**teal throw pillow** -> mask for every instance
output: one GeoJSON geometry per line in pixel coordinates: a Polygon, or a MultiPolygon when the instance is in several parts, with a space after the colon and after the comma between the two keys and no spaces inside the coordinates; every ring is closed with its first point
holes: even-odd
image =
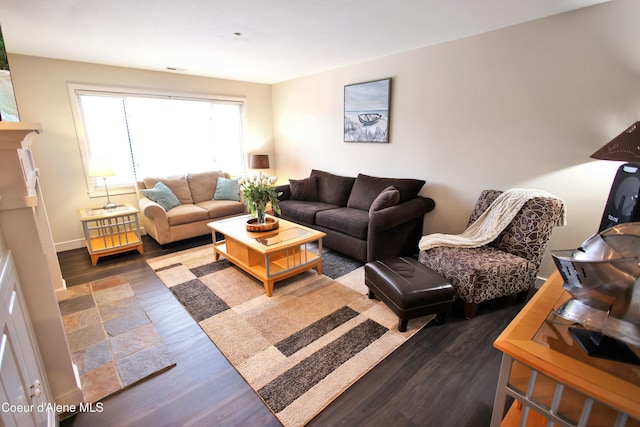
{"type": "Polygon", "coordinates": [[[222,177],[218,177],[216,189],[214,195],[213,200],[227,200],[240,201],[239,192],[240,194],[240,189],[239,178],[231,179],[227,179],[222,177]]]}
{"type": "Polygon", "coordinates": [[[164,211],[168,211],[174,207],[179,206],[180,202],[170,188],[161,182],[157,182],[155,186],[151,189],[145,189],[141,190],[141,193],[152,201],[156,202],[166,210],[164,211]]]}

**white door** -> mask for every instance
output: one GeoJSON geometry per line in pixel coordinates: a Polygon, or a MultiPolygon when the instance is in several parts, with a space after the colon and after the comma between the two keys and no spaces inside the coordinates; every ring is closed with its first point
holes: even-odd
{"type": "Polygon", "coordinates": [[[39,426],[47,424],[47,409],[48,395],[47,384],[39,357],[38,348],[32,333],[30,323],[21,292],[19,282],[10,252],[0,252],[0,323],[2,332],[0,339],[0,418],[4,426],[39,426]]]}

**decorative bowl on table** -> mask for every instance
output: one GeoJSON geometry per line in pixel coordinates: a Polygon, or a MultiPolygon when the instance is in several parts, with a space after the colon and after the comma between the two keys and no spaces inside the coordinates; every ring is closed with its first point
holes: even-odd
{"type": "Polygon", "coordinates": [[[279,228],[279,223],[277,218],[270,217],[266,217],[264,223],[258,223],[258,218],[252,218],[248,220],[246,225],[247,231],[256,232],[270,231],[279,228]]]}

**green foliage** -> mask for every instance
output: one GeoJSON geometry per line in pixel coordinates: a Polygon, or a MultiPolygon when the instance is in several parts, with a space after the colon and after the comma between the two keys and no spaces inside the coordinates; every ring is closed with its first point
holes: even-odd
{"type": "Polygon", "coordinates": [[[7,52],[6,52],[4,40],[2,36],[1,29],[0,30],[0,69],[5,70],[9,70],[8,58],[7,57],[7,52]]]}
{"type": "Polygon", "coordinates": [[[251,214],[256,215],[258,210],[264,212],[268,203],[271,203],[272,208],[277,214],[281,214],[278,197],[283,193],[275,190],[274,184],[277,180],[277,177],[270,177],[266,172],[248,177],[241,178],[239,182],[243,190],[243,195],[248,208],[251,214]]]}

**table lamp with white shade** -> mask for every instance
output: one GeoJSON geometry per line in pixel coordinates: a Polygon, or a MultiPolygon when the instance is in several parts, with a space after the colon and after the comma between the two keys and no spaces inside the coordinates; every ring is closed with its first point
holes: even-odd
{"type": "Polygon", "coordinates": [[[113,209],[117,207],[117,205],[111,202],[106,181],[107,177],[111,176],[115,176],[116,174],[111,161],[109,159],[101,157],[94,157],[90,159],[88,175],[92,177],[102,177],[104,182],[105,190],[107,198],[107,203],[102,207],[105,209],[113,209]]]}

